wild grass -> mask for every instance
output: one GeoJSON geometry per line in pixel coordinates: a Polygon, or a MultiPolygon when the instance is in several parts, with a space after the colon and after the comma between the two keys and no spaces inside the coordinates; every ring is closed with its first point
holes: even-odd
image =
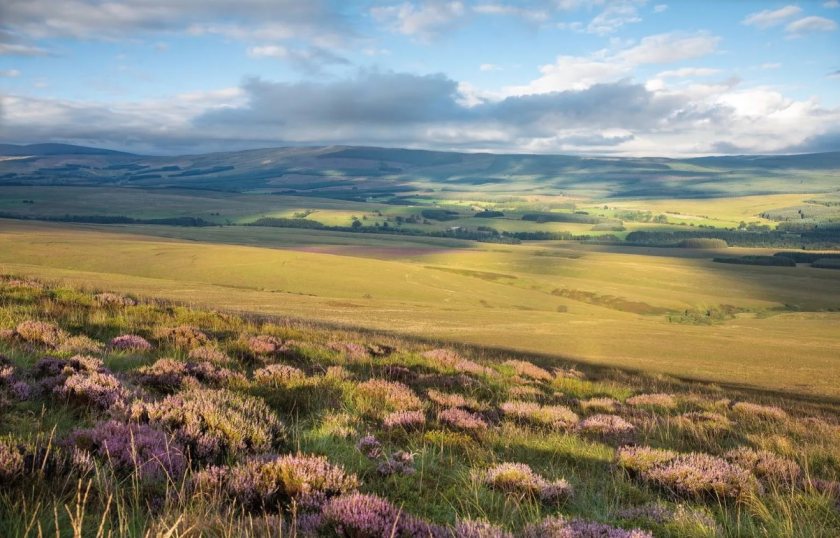
{"type": "Polygon", "coordinates": [[[0,515],[1,536],[223,536],[351,536],[355,538],[391,536],[495,536],[834,537],[840,534],[840,411],[829,402],[816,404],[788,397],[576,364],[557,365],[536,356],[462,346],[457,350],[386,335],[334,329],[281,319],[242,316],[157,301],[101,300],[86,292],[18,279],[0,278],[0,515]],[[137,335],[150,345],[124,348],[107,344],[120,335],[137,335]],[[61,345],[69,340],[87,343],[90,355],[78,356],[61,345]],[[14,388],[24,382],[29,393],[14,388]]]}

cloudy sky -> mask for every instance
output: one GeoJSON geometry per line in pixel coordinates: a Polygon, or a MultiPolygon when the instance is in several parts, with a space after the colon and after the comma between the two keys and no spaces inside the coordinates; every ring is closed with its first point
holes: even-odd
{"type": "Polygon", "coordinates": [[[788,2],[708,0],[401,0],[0,0],[0,143],[65,142],[160,154],[166,154],[287,145],[357,144],[479,151],[673,156],[738,153],[785,153],[840,150],[840,0],[788,2]]]}

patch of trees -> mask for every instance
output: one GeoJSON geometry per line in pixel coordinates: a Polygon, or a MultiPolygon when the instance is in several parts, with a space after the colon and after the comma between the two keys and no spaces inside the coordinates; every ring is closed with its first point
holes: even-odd
{"type": "Polygon", "coordinates": [[[554,222],[573,223],[596,224],[600,223],[602,219],[583,213],[536,212],[528,213],[522,215],[521,220],[542,223],[554,222]]]}
{"type": "Polygon", "coordinates": [[[689,239],[684,239],[676,245],[681,248],[702,249],[716,249],[727,248],[728,246],[727,242],[723,239],[711,238],[687,238],[689,239]]]}
{"type": "Polygon", "coordinates": [[[836,259],[840,260],[840,253],[809,252],[778,252],[773,255],[775,257],[782,257],[790,259],[797,263],[814,263],[822,259],[836,259]]]}
{"type": "Polygon", "coordinates": [[[6,213],[0,213],[0,218],[4,218],[20,220],[30,220],[54,222],[64,222],[94,224],[143,224],[194,227],[216,226],[217,224],[198,217],[174,217],[150,219],[140,219],[122,216],[96,215],[74,215],[52,216],[35,216],[21,215],[6,213]]]}
{"type": "Polygon", "coordinates": [[[753,231],[739,230],[705,229],[701,231],[634,231],[629,233],[626,238],[627,243],[646,246],[675,247],[683,240],[697,238],[708,238],[725,240],[730,246],[757,247],[772,247],[812,249],[831,249],[840,248],[840,229],[824,228],[795,234],[782,231],[753,231]]]}
{"type": "Polygon", "coordinates": [[[777,266],[796,267],[796,262],[790,258],[775,256],[753,255],[744,255],[746,256],[734,257],[717,257],[713,258],[714,262],[722,263],[748,265],[765,266],[777,266]]]}
{"type": "Polygon", "coordinates": [[[490,210],[486,210],[478,212],[473,216],[480,218],[497,218],[504,217],[504,213],[500,211],[490,210]]]}
{"type": "Polygon", "coordinates": [[[439,221],[445,221],[454,220],[460,217],[459,213],[450,210],[442,209],[422,209],[421,212],[422,217],[427,219],[439,221]]]}
{"type": "Polygon", "coordinates": [[[286,218],[264,217],[247,224],[249,226],[273,227],[290,228],[317,229],[322,229],[326,227],[323,223],[313,220],[302,218],[286,218]]]}

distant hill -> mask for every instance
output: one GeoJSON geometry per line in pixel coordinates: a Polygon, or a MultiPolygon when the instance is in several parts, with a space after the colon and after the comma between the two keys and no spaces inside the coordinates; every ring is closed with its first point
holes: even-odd
{"type": "Polygon", "coordinates": [[[360,201],[373,200],[400,204],[402,198],[443,191],[503,194],[565,194],[584,197],[683,198],[717,197],[751,194],[836,191],[840,172],[840,152],[796,155],[720,156],[685,159],[445,152],[397,148],[340,146],[316,147],[285,147],[177,156],[145,156],[110,150],[61,144],[0,145],[0,156],[30,156],[34,158],[0,161],[0,185],[100,185],[153,188],[170,188],[317,196],[360,201]]]}
{"type": "Polygon", "coordinates": [[[0,144],[0,156],[42,156],[65,155],[121,155],[125,156],[133,154],[118,151],[89,147],[65,144],[49,143],[22,145],[6,144],[0,144]]]}

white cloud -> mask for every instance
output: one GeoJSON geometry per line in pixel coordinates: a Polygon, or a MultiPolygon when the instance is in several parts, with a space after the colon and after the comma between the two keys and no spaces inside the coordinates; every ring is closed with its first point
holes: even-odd
{"type": "Polygon", "coordinates": [[[473,6],[473,11],[480,14],[492,15],[515,16],[532,23],[544,23],[550,19],[550,15],[548,11],[541,9],[537,9],[499,3],[486,3],[473,6]]]}
{"type": "Polygon", "coordinates": [[[480,71],[484,72],[499,71],[503,69],[498,65],[490,63],[484,63],[479,66],[480,71]]]}
{"type": "Polygon", "coordinates": [[[830,9],[835,9],[839,7],[840,7],[840,1],[836,0],[828,0],[823,3],[823,7],[830,9]]]}
{"type": "Polygon", "coordinates": [[[8,70],[0,70],[0,78],[14,78],[19,77],[21,73],[19,70],[15,69],[12,69],[8,70]]]}
{"type": "Polygon", "coordinates": [[[837,29],[837,23],[830,19],[817,16],[809,16],[789,23],[784,30],[790,37],[800,37],[812,32],[820,32],[833,31],[837,29]]]}
{"type": "Polygon", "coordinates": [[[720,69],[706,68],[680,68],[680,69],[664,71],[657,74],[656,77],[661,79],[668,78],[679,78],[702,77],[710,76],[719,73],[720,69]]]}
{"type": "Polygon", "coordinates": [[[45,56],[50,55],[48,51],[39,47],[15,43],[6,43],[0,42],[0,56],[45,56]]]}
{"type": "Polygon", "coordinates": [[[441,32],[457,23],[466,13],[466,7],[462,1],[454,1],[432,0],[418,4],[407,2],[398,5],[372,8],[371,12],[374,18],[388,27],[395,32],[425,40],[430,39],[441,32]]]}
{"type": "Polygon", "coordinates": [[[762,28],[766,28],[778,25],[784,22],[788,19],[799,14],[802,10],[797,6],[793,5],[789,5],[776,10],[765,10],[749,14],[742,22],[742,24],[756,26],[762,28]]]}
{"type": "Polygon", "coordinates": [[[617,58],[632,65],[670,63],[704,56],[715,51],[721,38],[704,33],[692,34],[667,33],[644,37],[637,46],[626,49],[618,54],[617,58]]]}
{"type": "Polygon", "coordinates": [[[778,69],[783,65],[780,63],[764,63],[759,66],[761,70],[773,70],[778,69]]]}
{"type": "Polygon", "coordinates": [[[654,7],[654,13],[661,13],[667,10],[668,9],[668,5],[664,4],[659,4],[655,6],[654,7]]]}
{"type": "Polygon", "coordinates": [[[350,62],[344,58],[334,54],[327,50],[315,47],[303,48],[291,48],[281,45],[263,45],[251,47],[247,50],[247,54],[254,58],[271,58],[278,59],[290,62],[293,66],[309,73],[317,73],[323,68],[329,65],[348,65],[350,62]]]}
{"type": "Polygon", "coordinates": [[[587,26],[587,32],[603,36],[608,34],[613,33],[626,24],[636,23],[642,20],[638,12],[638,7],[646,2],[646,0],[617,0],[607,4],[603,11],[593,18],[587,26]]]}

